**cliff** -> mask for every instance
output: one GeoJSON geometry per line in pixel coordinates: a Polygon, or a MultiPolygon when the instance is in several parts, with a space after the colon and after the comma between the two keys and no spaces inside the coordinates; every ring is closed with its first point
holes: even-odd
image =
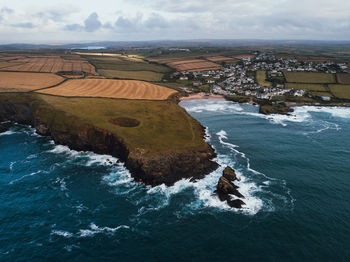
{"type": "MultiPolygon", "coordinates": [[[[142,145],[138,146],[131,146],[124,137],[118,135],[114,132],[101,128],[92,122],[68,113],[53,106],[48,103],[35,94],[19,94],[21,95],[2,94],[0,97],[0,122],[9,121],[13,121],[22,124],[34,126],[39,134],[47,136],[51,136],[55,143],[69,146],[72,149],[80,151],[91,151],[102,154],[109,154],[118,158],[124,163],[136,180],[154,186],[161,184],[171,185],[183,178],[200,178],[216,169],[218,165],[211,160],[215,157],[215,152],[209,145],[204,142],[204,146],[190,148],[185,150],[172,150],[171,146],[168,150],[152,150],[152,146],[146,147],[142,145]]],[[[202,128],[202,136],[205,134],[202,128]]],[[[166,149],[166,142],[164,145],[166,149]]]]}

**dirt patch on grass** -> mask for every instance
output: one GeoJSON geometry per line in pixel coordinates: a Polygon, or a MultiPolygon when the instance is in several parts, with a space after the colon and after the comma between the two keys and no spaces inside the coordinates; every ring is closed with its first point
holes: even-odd
{"type": "Polygon", "coordinates": [[[120,117],[118,118],[110,119],[109,122],[115,125],[123,127],[136,127],[140,125],[140,121],[137,120],[132,118],[124,117],[120,117]]]}

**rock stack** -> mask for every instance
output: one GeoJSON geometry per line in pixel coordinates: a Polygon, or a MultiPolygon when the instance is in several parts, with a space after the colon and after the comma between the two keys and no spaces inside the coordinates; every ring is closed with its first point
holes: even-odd
{"type": "Polygon", "coordinates": [[[244,199],[244,197],[238,190],[239,187],[234,184],[234,181],[239,181],[234,170],[230,167],[228,166],[224,169],[223,174],[220,178],[218,183],[216,192],[218,195],[220,200],[222,201],[226,201],[229,206],[235,208],[241,208],[241,206],[246,204],[240,199],[244,199]],[[232,195],[236,197],[238,197],[234,199],[232,197],[232,195]]]}

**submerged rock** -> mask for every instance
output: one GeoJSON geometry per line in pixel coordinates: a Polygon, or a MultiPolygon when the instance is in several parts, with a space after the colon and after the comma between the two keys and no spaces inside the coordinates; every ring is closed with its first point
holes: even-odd
{"type": "Polygon", "coordinates": [[[230,167],[228,165],[223,172],[223,174],[220,178],[218,182],[216,193],[218,194],[220,200],[222,201],[226,201],[229,206],[235,208],[241,208],[245,203],[240,199],[239,198],[243,198],[244,200],[244,197],[238,190],[239,187],[232,182],[238,180],[234,170],[230,167]],[[232,195],[238,198],[238,199],[232,199],[232,195]]]}

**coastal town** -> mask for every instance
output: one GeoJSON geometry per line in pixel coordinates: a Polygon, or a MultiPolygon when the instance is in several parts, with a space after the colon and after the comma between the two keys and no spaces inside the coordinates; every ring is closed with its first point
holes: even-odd
{"type": "MultiPolygon", "coordinates": [[[[233,63],[222,63],[222,69],[205,71],[183,72],[174,72],[171,77],[183,82],[190,81],[191,86],[180,87],[185,93],[192,93],[198,90],[204,91],[207,95],[212,94],[227,96],[245,96],[254,97],[260,99],[269,99],[286,95],[290,96],[301,97],[305,95],[310,95],[307,88],[292,88],[287,83],[285,75],[291,72],[320,73],[334,75],[338,73],[350,73],[347,63],[338,63],[331,61],[300,61],[293,57],[277,57],[271,53],[254,52],[251,55],[241,56],[233,63]],[[207,89],[200,88],[204,86],[207,89]]],[[[320,97],[325,101],[329,101],[331,98],[325,95],[320,97]]]]}

